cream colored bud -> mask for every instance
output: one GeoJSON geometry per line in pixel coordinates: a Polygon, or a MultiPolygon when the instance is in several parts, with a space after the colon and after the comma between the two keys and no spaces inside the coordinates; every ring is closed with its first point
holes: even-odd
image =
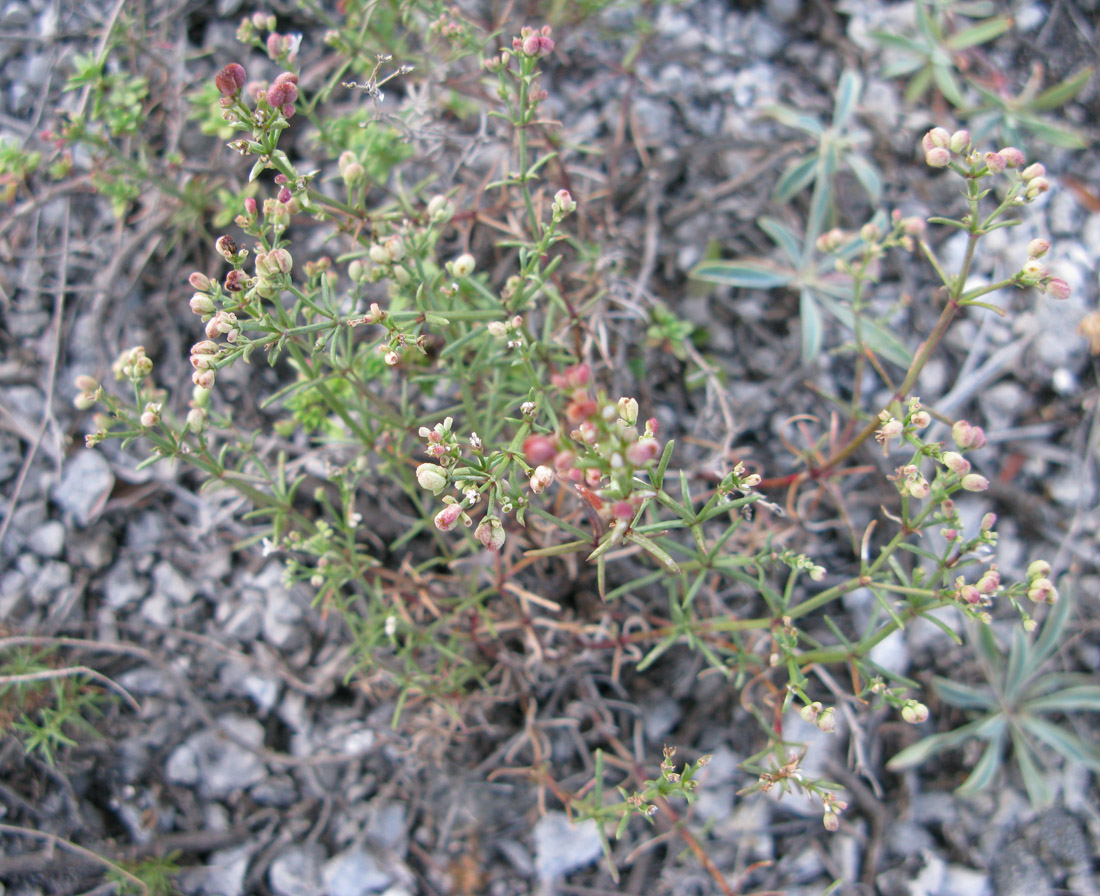
{"type": "Polygon", "coordinates": [[[429,463],[419,464],[416,470],[416,477],[421,487],[437,495],[446,487],[448,480],[448,473],[443,467],[429,463]]]}
{"type": "Polygon", "coordinates": [[[453,272],[455,277],[462,278],[467,278],[473,274],[476,266],[476,262],[473,256],[469,253],[465,253],[457,258],[453,263],[453,272]]]}

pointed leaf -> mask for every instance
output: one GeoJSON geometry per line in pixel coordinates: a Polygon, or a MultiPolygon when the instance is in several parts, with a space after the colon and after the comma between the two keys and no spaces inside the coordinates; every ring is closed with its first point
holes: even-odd
{"type": "Polygon", "coordinates": [[[981,757],[969,776],[955,791],[959,795],[963,796],[972,795],[985,789],[992,783],[1001,764],[1002,744],[1003,739],[999,738],[988,744],[981,757]]]}
{"type": "Polygon", "coordinates": [[[824,335],[821,314],[813,295],[809,290],[802,290],[800,296],[800,319],[802,331],[802,363],[809,365],[820,353],[823,345],[824,335]]]}
{"type": "Polygon", "coordinates": [[[802,247],[796,235],[787,227],[777,219],[767,216],[758,219],[757,224],[787,256],[793,265],[797,266],[801,263],[802,247]]]}
{"type": "Polygon", "coordinates": [[[919,766],[936,754],[949,749],[955,748],[976,735],[981,720],[967,724],[952,731],[929,736],[903,749],[886,763],[886,767],[893,772],[919,766]]]}
{"type": "Polygon", "coordinates": [[[882,183],[878,171],[870,161],[862,155],[855,152],[850,152],[846,159],[848,166],[873,203],[877,203],[881,199],[882,183]]]}
{"type": "Polygon", "coordinates": [[[1029,117],[1021,117],[1020,124],[1045,142],[1062,148],[1081,149],[1089,145],[1085,138],[1068,126],[1053,123],[1044,119],[1029,117]]]}
{"type": "Polygon", "coordinates": [[[955,707],[965,709],[978,709],[989,708],[994,705],[994,697],[988,689],[969,686],[936,676],[933,680],[936,692],[948,704],[955,707]]]}
{"type": "Polygon", "coordinates": [[[1061,727],[1034,716],[1025,716],[1020,719],[1021,726],[1030,734],[1048,746],[1070,763],[1084,765],[1095,771],[1100,771],[1100,752],[1096,747],[1061,727]]]}
{"type": "Polygon", "coordinates": [[[1073,99],[1076,95],[1092,77],[1094,69],[1089,66],[1042,92],[1029,103],[1027,109],[1035,111],[1043,111],[1056,109],[1073,99]]]}
{"type": "Polygon", "coordinates": [[[1042,809],[1050,805],[1053,799],[1052,795],[1030,746],[1024,737],[1014,730],[1012,737],[1015,758],[1030,801],[1035,809],[1042,809]]]}
{"type": "Polygon", "coordinates": [[[958,51],[982,44],[994,39],[1009,29],[1013,23],[1013,19],[1009,16],[997,16],[963,29],[950,36],[946,42],[948,47],[954,51],[958,51]]]}
{"type": "Polygon", "coordinates": [[[834,106],[832,126],[839,131],[847,125],[856,107],[863,85],[862,77],[857,71],[849,69],[842,74],[837,89],[837,94],[834,106]]]}
{"type": "MultiPolygon", "coordinates": [[[[875,322],[866,319],[861,322],[861,331],[865,345],[881,357],[902,368],[908,368],[911,362],[911,355],[907,348],[890,332],[875,322]]],[[[822,303],[830,313],[848,329],[854,332],[855,324],[854,315],[851,309],[828,298],[820,297],[822,303]]]]}
{"type": "Polygon", "coordinates": [[[1029,713],[1091,711],[1100,712],[1100,686],[1092,685],[1081,685],[1066,688],[1055,693],[1032,699],[1027,701],[1026,708],[1029,713]]]}
{"type": "Polygon", "coordinates": [[[767,260],[735,261],[711,261],[700,263],[689,274],[694,279],[720,284],[757,289],[769,289],[789,285],[794,279],[793,272],[782,270],[767,260]]]}
{"type": "Polygon", "coordinates": [[[1072,611],[1073,603],[1072,594],[1063,594],[1050,610],[1044,622],[1039,636],[1034,643],[1034,651],[1038,658],[1037,662],[1041,666],[1055,653],[1062,643],[1062,634],[1072,611]]]}
{"type": "Polygon", "coordinates": [[[773,198],[779,202],[786,202],[812,182],[816,169],[816,155],[809,155],[803,158],[794,160],[788,164],[773,188],[773,198]]]}
{"type": "Polygon", "coordinates": [[[774,105],[765,109],[763,114],[774,118],[781,123],[794,129],[802,131],[815,138],[820,138],[824,132],[824,127],[818,120],[788,107],[780,105],[774,105]]]}
{"type": "Polygon", "coordinates": [[[965,103],[960,87],[951,69],[945,66],[935,65],[932,69],[932,77],[936,86],[944,97],[956,107],[963,107],[965,103]]]}

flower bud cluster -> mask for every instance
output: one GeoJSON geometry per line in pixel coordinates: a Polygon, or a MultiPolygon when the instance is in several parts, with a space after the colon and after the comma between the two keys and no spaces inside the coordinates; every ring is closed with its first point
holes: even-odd
{"type": "Polygon", "coordinates": [[[913,439],[919,431],[928,427],[931,423],[931,416],[922,409],[919,398],[914,397],[909,400],[907,412],[902,420],[897,419],[887,409],[879,413],[879,420],[882,425],[875,433],[875,439],[883,448],[883,457],[888,456],[890,449],[890,443],[894,441],[900,442],[904,439],[913,439]]]}
{"type": "Polygon", "coordinates": [[[954,582],[954,591],[952,595],[955,600],[975,608],[982,608],[990,606],[994,597],[1002,591],[1001,577],[996,565],[992,565],[973,583],[966,583],[964,576],[958,576],[954,582]]]}
{"type": "Polygon", "coordinates": [[[1021,286],[1036,286],[1040,292],[1048,294],[1053,298],[1063,300],[1070,297],[1072,290],[1068,282],[1061,278],[1052,276],[1043,262],[1038,260],[1050,250],[1050,243],[1044,239],[1034,239],[1029,242],[1027,249],[1028,258],[1016,276],[1016,283],[1021,286]]]}
{"type": "Polygon", "coordinates": [[[905,701],[901,709],[901,715],[904,721],[910,724],[920,724],[927,720],[929,716],[929,710],[924,704],[912,699],[905,701]]]}
{"type": "Polygon", "coordinates": [[[272,298],[277,295],[286,283],[293,266],[293,259],[291,254],[286,248],[277,248],[267,252],[257,252],[255,260],[255,290],[258,295],[264,298],[272,298]]]}
{"type": "Polygon", "coordinates": [[[823,825],[829,832],[836,832],[839,828],[839,816],[848,806],[848,802],[838,799],[833,793],[826,793],[822,795],[822,801],[824,809],[823,825]]]}
{"type": "Polygon", "coordinates": [[[147,356],[143,346],[137,346],[129,349],[123,350],[112,365],[112,372],[116,380],[128,379],[133,382],[137,382],[149,376],[153,369],[153,362],[147,356]]]}
{"type": "Polygon", "coordinates": [[[807,723],[814,724],[824,733],[834,733],[836,729],[835,709],[831,707],[824,707],[821,702],[816,701],[803,707],[800,711],[801,718],[807,723]]]}
{"type": "Polygon", "coordinates": [[[560,220],[576,210],[577,204],[568,190],[563,189],[556,191],[551,207],[552,215],[555,221],[560,220]]]}
{"type": "Polygon", "coordinates": [[[74,384],[80,393],[73,399],[73,405],[79,410],[87,410],[94,406],[101,396],[101,387],[97,380],[90,376],[82,374],[75,377],[74,384]]]}
{"type": "Polygon", "coordinates": [[[1058,600],[1059,594],[1051,578],[1051,567],[1046,561],[1038,560],[1031,563],[1026,571],[1027,585],[1027,598],[1035,603],[1054,603],[1058,600]]]}
{"type": "Polygon", "coordinates": [[[521,28],[520,36],[513,38],[512,45],[513,51],[528,57],[541,57],[549,55],[554,49],[555,44],[550,35],[553,31],[549,25],[544,25],[539,31],[530,26],[521,28]]]}

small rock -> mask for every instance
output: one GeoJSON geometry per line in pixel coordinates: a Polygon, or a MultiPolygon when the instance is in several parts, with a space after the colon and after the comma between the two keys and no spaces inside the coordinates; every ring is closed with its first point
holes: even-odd
{"type": "Polygon", "coordinates": [[[114,478],[107,461],[99,451],[87,449],[77,452],[65,461],[61,480],[51,489],[51,497],[61,509],[72,516],[78,526],[86,526],[98,515],[114,484],[114,478]]]}
{"type": "Polygon", "coordinates": [[[47,561],[41,568],[38,573],[31,581],[28,593],[32,601],[38,606],[49,606],[55,604],[60,593],[72,584],[72,571],[68,565],[57,561],[47,561]]]}
{"type": "Polygon", "coordinates": [[[65,543],[65,526],[58,520],[49,520],[41,525],[32,532],[27,541],[27,547],[41,557],[48,558],[56,558],[61,554],[65,543]]]}
{"type": "Polygon", "coordinates": [[[154,567],[153,578],[155,593],[178,605],[187,605],[193,600],[196,590],[194,584],[187,579],[168,561],[161,561],[154,567]]]}
{"type": "Polygon", "coordinates": [[[135,573],[132,563],[123,561],[115,564],[107,574],[103,582],[103,592],[105,600],[108,606],[117,609],[123,608],[145,596],[149,590],[148,582],[135,573]]]}
{"type": "MultiPolygon", "coordinates": [[[[165,775],[174,783],[198,786],[201,794],[208,798],[223,798],[257,783],[265,777],[265,769],[261,758],[254,752],[228,739],[216,730],[206,730],[193,735],[173,751],[165,767],[165,775]]],[[[263,743],[263,729],[259,722],[243,716],[227,715],[219,718],[218,726],[244,743],[258,749],[263,743]]]]}
{"type": "Polygon", "coordinates": [[[69,561],[96,570],[106,568],[115,555],[116,545],[110,529],[105,526],[99,526],[86,530],[78,530],[68,535],[66,542],[69,561]]]}
{"type": "Polygon", "coordinates": [[[278,896],[301,896],[305,894],[319,892],[321,884],[321,863],[323,859],[323,853],[320,847],[315,844],[301,846],[291,846],[273,860],[269,869],[268,877],[271,888],[278,896]]]}
{"type": "Polygon", "coordinates": [[[184,891],[195,896],[243,896],[245,879],[250,857],[250,850],[248,846],[241,846],[217,851],[211,854],[204,867],[187,871],[180,877],[180,884],[184,891]]]}
{"type": "Polygon", "coordinates": [[[393,881],[393,876],[383,869],[372,855],[364,850],[354,849],[339,854],[325,863],[322,874],[325,896],[360,896],[385,890],[393,881]]]}
{"type": "Polygon", "coordinates": [[[573,871],[593,863],[603,852],[595,820],[589,820],[579,825],[573,826],[566,815],[560,812],[551,812],[539,820],[534,829],[535,857],[536,871],[539,879],[544,882],[554,881],[573,871]]]}
{"type": "Polygon", "coordinates": [[[366,824],[366,834],[372,844],[403,856],[407,847],[405,842],[406,830],[406,812],[404,804],[393,802],[378,806],[373,806],[366,824]]]}

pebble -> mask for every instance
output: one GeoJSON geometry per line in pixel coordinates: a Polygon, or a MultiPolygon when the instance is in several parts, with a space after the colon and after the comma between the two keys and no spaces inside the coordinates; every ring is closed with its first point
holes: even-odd
{"type": "Polygon", "coordinates": [[[323,860],[323,850],[316,844],[290,846],[272,861],[268,873],[268,880],[272,890],[278,896],[302,896],[302,894],[315,893],[321,891],[321,864],[323,860]]]}
{"type": "Polygon", "coordinates": [[[28,538],[26,546],[41,557],[46,558],[56,558],[63,552],[65,541],[65,527],[59,520],[49,520],[34,530],[28,538]]]}
{"type": "Polygon", "coordinates": [[[162,560],[153,569],[154,594],[161,597],[170,602],[179,605],[187,605],[193,600],[196,590],[194,583],[185,577],[177,568],[167,561],[162,560]]]}
{"type": "Polygon", "coordinates": [[[393,875],[387,872],[369,852],[361,849],[354,849],[339,854],[328,860],[322,869],[323,893],[327,896],[363,896],[385,890],[393,881],[393,875]]]}
{"type": "MultiPolygon", "coordinates": [[[[216,730],[205,730],[192,735],[169,756],[165,769],[166,778],[175,783],[198,787],[200,793],[204,798],[220,799],[258,783],[266,774],[262,759],[254,752],[227,739],[216,730]]],[[[263,727],[254,719],[237,715],[224,715],[217,720],[219,727],[256,749],[262,746],[264,735],[263,727]]]]}
{"type": "Polygon", "coordinates": [[[246,875],[248,869],[252,848],[246,845],[217,851],[211,854],[202,868],[186,870],[180,877],[180,884],[184,892],[198,896],[244,896],[246,875]]]}
{"type": "Polygon", "coordinates": [[[71,515],[75,523],[82,527],[88,525],[99,513],[114,484],[114,476],[107,461],[101,452],[91,449],[81,449],[65,461],[61,479],[51,491],[51,497],[65,513],[71,515]]]}
{"type": "Polygon", "coordinates": [[[572,871],[585,867],[595,862],[602,853],[602,849],[595,820],[590,820],[575,826],[570,823],[568,816],[561,812],[550,812],[537,822],[533,831],[536,873],[540,881],[547,882],[556,881],[572,871]]]}

